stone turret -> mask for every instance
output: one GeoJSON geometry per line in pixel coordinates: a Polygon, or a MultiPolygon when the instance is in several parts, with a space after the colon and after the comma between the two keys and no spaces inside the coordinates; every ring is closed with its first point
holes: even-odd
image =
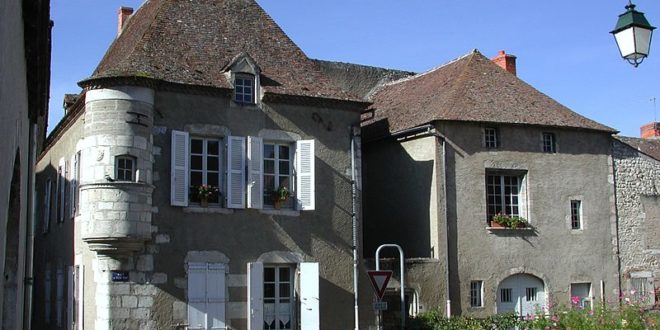
{"type": "Polygon", "coordinates": [[[89,245],[90,249],[102,255],[120,256],[143,249],[145,241],[151,239],[151,214],[153,186],[151,176],[153,165],[151,128],[153,124],[153,113],[154,91],[148,88],[123,86],[109,88],[89,90],[85,96],[84,138],[80,147],[83,166],[81,170],[81,197],[82,239],[89,245]]]}

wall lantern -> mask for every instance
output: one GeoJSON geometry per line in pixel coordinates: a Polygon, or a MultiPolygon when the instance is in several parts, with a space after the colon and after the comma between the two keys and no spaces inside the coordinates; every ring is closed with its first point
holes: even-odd
{"type": "Polygon", "coordinates": [[[627,11],[619,16],[615,29],[611,32],[614,36],[618,47],[622,57],[631,64],[636,67],[648,56],[652,37],[652,33],[655,28],[648,22],[643,13],[635,10],[635,5],[629,0],[629,4],[625,7],[627,11]]]}

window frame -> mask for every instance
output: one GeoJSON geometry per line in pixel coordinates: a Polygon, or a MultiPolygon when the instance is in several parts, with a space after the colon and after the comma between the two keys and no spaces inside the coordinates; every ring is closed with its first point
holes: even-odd
{"type": "Polygon", "coordinates": [[[544,153],[556,153],[557,151],[556,137],[555,133],[549,132],[542,132],[542,149],[544,153]]]}
{"type": "Polygon", "coordinates": [[[487,223],[489,224],[493,217],[499,213],[505,215],[522,217],[528,220],[527,213],[527,204],[526,181],[527,171],[487,169],[485,177],[486,216],[487,223]],[[507,187],[512,187],[512,181],[507,182],[507,178],[511,179],[516,178],[517,194],[507,193],[507,187]],[[499,202],[491,203],[491,196],[494,200],[499,199],[499,202]],[[491,177],[497,178],[496,182],[491,183],[491,177]],[[493,194],[488,190],[493,185],[493,194]],[[516,208],[517,212],[512,211],[516,208]]]}
{"type": "Polygon", "coordinates": [[[209,205],[218,207],[222,207],[223,203],[224,189],[224,169],[223,165],[225,154],[224,155],[225,149],[223,145],[224,141],[223,137],[218,137],[194,135],[189,135],[188,140],[188,167],[187,172],[188,178],[188,182],[190,186],[191,192],[188,197],[188,201],[198,205],[200,204],[200,200],[192,193],[194,189],[192,176],[194,172],[201,172],[202,178],[201,185],[210,185],[208,178],[209,173],[217,173],[218,180],[217,185],[212,185],[218,189],[217,200],[209,200],[209,205]],[[201,162],[202,168],[200,169],[193,169],[192,156],[201,156],[202,158],[201,162]],[[217,171],[209,170],[208,167],[208,159],[211,157],[217,157],[217,171]],[[208,151],[209,147],[209,142],[216,142],[218,146],[217,155],[209,155],[208,151]],[[193,153],[193,140],[197,140],[202,142],[202,153],[193,153]]]}
{"type": "Polygon", "coordinates": [[[277,141],[263,141],[262,146],[262,161],[263,163],[262,178],[263,185],[262,190],[263,206],[266,208],[275,208],[275,201],[274,203],[272,193],[279,188],[281,184],[280,179],[285,176],[289,179],[288,187],[289,193],[289,197],[285,205],[281,208],[290,209],[294,208],[294,204],[296,187],[296,174],[294,168],[295,166],[294,161],[296,149],[296,144],[294,143],[277,141]],[[288,159],[281,160],[280,156],[280,147],[288,147],[288,159]],[[280,164],[284,161],[288,161],[289,171],[288,169],[289,174],[282,174],[281,171],[280,164]],[[266,161],[273,161],[273,173],[266,173],[266,161]],[[273,146],[273,158],[266,158],[266,150],[267,146],[273,146]],[[273,177],[273,187],[267,187],[266,182],[266,176],[273,177]]]}
{"type": "Polygon", "coordinates": [[[273,299],[274,308],[273,308],[275,320],[273,321],[278,321],[278,316],[283,315],[281,312],[281,306],[282,302],[279,300],[288,299],[289,301],[289,309],[288,314],[290,321],[289,327],[280,328],[280,324],[275,322],[274,330],[290,330],[297,329],[297,317],[296,313],[297,305],[297,298],[295,292],[295,279],[296,265],[288,264],[264,264],[263,271],[263,291],[264,293],[263,298],[264,327],[265,325],[267,299],[273,299]],[[288,284],[289,289],[288,296],[281,296],[282,284],[288,284]],[[267,292],[266,288],[268,284],[273,284],[273,297],[267,297],[267,292]],[[288,281],[282,280],[280,270],[283,269],[288,269],[288,281]],[[267,281],[266,278],[267,270],[272,269],[274,277],[272,281],[267,281]]]}
{"type": "Polygon", "coordinates": [[[499,301],[502,303],[511,303],[513,302],[512,298],[513,288],[500,288],[499,297],[499,301]],[[507,298],[506,300],[503,298],[507,298]]]}
{"type": "Polygon", "coordinates": [[[124,182],[135,182],[136,178],[137,158],[133,156],[124,154],[125,155],[121,155],[115,156],[115,181],[124,182]],[[124,162],[124,166],[128,160],[132,166],[129,168],[125,166],[120,168],[120,162],[124,162]],[[130,173],[130,178],[126,180],[126,173],[130,173]]]}
{"type": "Polygon", "coordinates": [[[232,98],[233,101],[239,104],[245,105],[256,104],[256,86],[257,82],[256,79],[256,75],[250,73],[242,72],[235,73],[233,78],[234,90],[232,98]],[[245,92],[245,88],[248,88],[252,91],[248,93],[245,92]],[[249,82],[249,86],[244,83],[249,82]],[[246,102],[246,98],[250,100],[246,102]],[[239,87],[241,91],[239,93],[239,87]],[[242,98],[239,100],[239,96],[242,98]]]}
{"type": "Polygon", "coordinates": [[[470,283],[470,307],[477,308],[484,307],[484,280],[471,280],[470,283]]]}
{"type": "Polygon", "coordinates": [[[484,147],[488,149],[498,149],[500,146],[500,136],[498,128],[494,127],[485,127],[483,132],[484,142],[484,147]]]}
{"type": "Polygon", "coordinates": [[[582,205],[582,201],[578,199],[570,199],[570,214],[571,230],[579,230],[583,229],[583,219],[582,212],[583,214],[582,205]]]}

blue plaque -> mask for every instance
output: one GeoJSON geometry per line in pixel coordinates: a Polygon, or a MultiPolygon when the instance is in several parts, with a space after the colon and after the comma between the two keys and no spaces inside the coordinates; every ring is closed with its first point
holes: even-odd
{"type": "Polygon", "coordinates": [[[129,272],[127,271],[112,271],[112,282],[128,282],[129,280],[129,272]]]}

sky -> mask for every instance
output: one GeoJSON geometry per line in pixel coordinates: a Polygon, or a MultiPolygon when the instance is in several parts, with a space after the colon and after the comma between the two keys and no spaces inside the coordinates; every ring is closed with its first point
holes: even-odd
{"type": "MultiPolygon", "coordinates": [[[[656,108],[652,99],[657,97],[660,106],[660,46],[657,35],[652,42],[650,56],[636,69],[620,57],[614,38],[609,32],[614,28],[619,14],[624,13],[627,0],[542,1],[518,0],[487,1],[475,0],[256,0],[292,40],[311,58],[352,63],[418,72],[423,72],[444,64],[467,53],[476,48],[487,57],[495,57],[500,49],[516,56],[518,77],[577,113],[619,130],[622,135],[639,137],[639,126],[656,120],[656,108]]],[[[65,93],[80,93],[77,82],[90,76],[115,37],[117,30],[117,11],[120,6],[138,8],[144,0],[51,0],[51,17],[54,21],[49,132],[63,116],[62,101],[65,93]]],[[[653,26],[660,26],[660,0],[636,0],[637,10],[642,11],[653,26]]]]}

